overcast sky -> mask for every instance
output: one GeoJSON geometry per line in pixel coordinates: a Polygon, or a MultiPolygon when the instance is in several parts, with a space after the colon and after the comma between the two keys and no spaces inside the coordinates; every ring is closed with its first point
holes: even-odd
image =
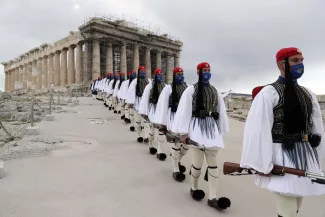
{"type": "MultiPolygon", "coordinates": [[[[70,30],[75,30],[83,23],[85,18],[96,14],[122,16],[127,19],[134,20],[138,19],[160,28],[161,33],[166,32],[171,35],[179,37],[184,44],[181,56],[181,66],[185,70],[186,80],[192,83],[196,78],[196,65],[203,60],[211,63],[212,81],[222,91],[233,90],[237,92],[250,93],[253,87],[273,82],[278,75],[275,59],[276,52],[282,47],[296,46],[303,52],[305,59],[305,73],[300,83],[310,88],[317,94],[325,94],[325,0],[275,0],[271,1],[259,0],[108,0],[0,0],[0,62],[10,60],[27,51],[44,43],[51,43],[67,36],[70,30]]],[[[0,65],[0,89],[4,90],[4,79],[3,66],[0,65]]]]}

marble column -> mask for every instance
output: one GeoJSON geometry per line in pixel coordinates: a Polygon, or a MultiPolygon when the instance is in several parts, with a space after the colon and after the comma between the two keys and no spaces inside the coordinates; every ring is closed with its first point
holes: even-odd
{"type": "Polygon", "coordinates": [[[156,57],[156,68],[161,68],[161,50],[157,50],[156,57]]]}
{"type": "Polygon", "coordinates": [[[75,76],[75,83],[79,84],[83,81],[82,70],[83,72],[82,68],[83,64],[82,63],[82,42],[79,42],[76,47],[76,59],[75,76]]]}
{"type": "Polygon", "coordinates": [[[23,89],[27,89],[28,74],[28,65],[26,62],[23,66],[23,89]]]}
{"type": "Polygon", "coordinates": [[[7,78],[8,76],[7,81],[7,91],[10,91],[11,89],[11,85],[10,81],[11,83],[10,76],[10,70],[8,70],[7,73],[7,78]]]}
{"type": "Polygon", "coordinates": [[[5,91],[8,91],[8,71],[5,71],[5,91]]]}
{"type": "Polygon", "coordinates": [[[48,79],[47,84],[48,82],[48,88],[52,87],[49,85],[54,83],[54,54],[52,53],[49,54],[48,70],[48,79]]]}
{"type": "Polygon", "coordinates": [[[32,86],[32,62],[29,62],[28,65],[28,71],[27,84],[27,88],[31,88],[32,86]]]}
{"type": "Polygon", "coordinates": [[[75,81],[75,75],[74,71],[75,67],[75,60],[74,51],[75,45],[71,45],[69,48],[68,53],[68,71],[67,84],[69,85],[74,83],[75,81]]]}
{"type": "Polygon", "coordinates": [[[48,78],[49,77],[48,74],[48,57],[47,55],[43,57],[42,68],[42,75],[43,73],[42,80],[42,88],[47,88],[49,87],[48,78]]]}
{"type": "Polygon", "coordinates": [[[12,68],[9,72],[9,89],[10,91],[13,90],[13,72],[12,68]]]}
{"type": "Polygon", "coordinates": [[[97,79],[100,75],[100,41],[96,39],[94,39],[93,42],[93,48],[92,65],[92,80],[93,80],[97,79]]]}
{"type": "Polygon", "coordinates": [[[178,53],[177,52],[174,56],[174,67],[180,67],[180,54],[178,53]]]}
{"type": "Polygon", "coordinates": [[[37,62],[37,67],[38,73],[36,87],[37,85],[37,89],[41,89],[43,85],[43,79],[42,79],[43,77],[42,64],[43,66],[42,62],[43,62],[42,58],[39,58],[37,62]]]}
{"type": "Polygon", "coordinates": [[[65,86],[67,83],[67,53],[68,49],[66,48],[64,48],[61,52],[61,61],[60,78],[60,86],[65,86]]]}
{"type": "Polygon", "coordinates": [[[19,82],[19,67],[16,67],[15,70],[15,84],[14,88],[15,90],[18,89],[19,85],[18,86],[19,82]]]}
{"type": "Polygon", "coordinates": [[[126,77],[127,73],[127,63],[126,48],[126,44],[124,41],[123,44],[121,48],[121,57],[120,68],[120,72],[124,72],[126,77]]]}
{"type": "Polygon", "coordinates": [[[89,42],[87,41],[85,41],[84,44],[85,50],[84,48],[83,57],[83,81],[87,81],[91,79],[92,79],[92,74],[91,77],[89,76],[90,72],[90,68],[89,55],[88,55],[90,48],[89,42]]]}
{"type": "Polygon", "coordinates": [[[60,55],[61,51],[56,51],[55,54],[55,58],[54,63],[55,61],[54,65],[55,63],[54,68],[54,86],[60,86],[60,73],[61,75],[60,68],[60,55]]]}
{"type": "Polygon", "coordinates": [[[166,82],[169,84],[171,84],[173,80],[173,76],[171,64],[171,57],[170,53],[167,53],[166,62],[167,67],[166,78],[166,82]]]}
{"type": "Polygon", "coordinates": [[[110,44],[109,42],[107,46],[106,61],[106,72],[113,72],[113,50],[111,42],[110,44]]]}
{"type": "Polygon", "coordinates": [[[145,50],[145,64],[147,75],[150,79],[151,77],[151,59],[150,52],[151,48],[150,47],[146,47],[145,50]]]}
{"type": "Polygon", "coordinates": [[[139,45],[137,44],[134,45],[133,60],[133,69],[136,70],[138,69],[139,65],[139,45]]]}
{"type": "Polygon", "coordinates": [[[37,89],[37,81],[39,70],[38,72],[37,64],[37,60],[34,60],[32,63],[32,87],[33,89],[37,89]]]}

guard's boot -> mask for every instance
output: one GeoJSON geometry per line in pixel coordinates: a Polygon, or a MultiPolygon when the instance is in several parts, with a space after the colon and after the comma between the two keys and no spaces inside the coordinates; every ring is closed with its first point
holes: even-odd
{"type": "Polygon", "coordinates": [[[134,126],[130,126],[130,131],[135,131],[135,127],[134,126]]]}
{"type": "Polygon", "coordinates": [[[220,211],[224,210],[230,207],[231,203],[231,202],[228,198],[222,197],[218,199],[215,198],[210,200],[211,199],[208,199],[207,203],[209,206],[214,208],[220,211]]]}
{"type": "Polygon", "coordinates": [[[140,144],[141,143],[143,142],[143,137],[138,137],[137,140],[140,144]]]}
{"type": "Polygon", "coordinates": [[[185,174],[178,172],[173,172],[173,177],[175,181],[180,182],[184,181],[185,179],[185,174]]]}
{"type": "Polygon", "coordinates": [[[155,155],[157,153],[157,149],[153,147],[149,147],[149,152],[151,155],[155,155]]]}
{"type": "Polygon", "coordinates": [[[166,158],[167,157],[166,154],[162,153],[159,153],[156,155],[157,157],[160,161],[164,161],[166,158]]]}
{"type": "Polygon", "coordinates": [[[193,199],[197,201],[198,201],[202,200],[205,196],[205,192],[204,191],[199,189],[195,190],[190,189],[190,193],[193,199]]]}

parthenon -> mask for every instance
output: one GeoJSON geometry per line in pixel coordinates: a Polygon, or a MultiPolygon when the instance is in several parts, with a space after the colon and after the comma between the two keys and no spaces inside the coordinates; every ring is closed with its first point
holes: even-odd
{"type": "Polygon", "coordinates": [[[33,49],[8,62],[3,62],[5,75],[5,91],[12,91],[22,89],[49,89],[52,83],[56,87],[63,86],[68,87],[75,84],[88,84],[100,76],[104,76],[108,72],[126,72],[134,69],[136,70],[140,64],[145,65],[149,76],[151,76],[155,68],[159,67],[164,71],[166,83],[170,83],[172,79],[172,68],[180,65],[180,54],[183,43],[174,39],[166,34],[160,35],[122,19],[109,19],[105,17],[92,17],[86,20],[84,24],[80,26],[78,31],[71,31],[68,36],[52,44],[47,43],[33,49]]]}

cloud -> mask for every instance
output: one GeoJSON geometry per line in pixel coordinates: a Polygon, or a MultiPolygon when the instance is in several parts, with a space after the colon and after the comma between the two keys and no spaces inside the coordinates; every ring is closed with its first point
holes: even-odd
{"type": "Polygon", "coordinates": [[[168,34],[178,36],[184,44],[180,62],[186,73],[186,79],[191,83],[196,81],[196,65],[203,60],[211,64],[213,76],[211,81],[223,91],[231,89],[235,91],[249,93],[254,86],[266,84],[275,80],[278,74],[275,62],[275,53],[282,47],[296,46],[304,52],[306,72],[301,82],[307,85],[318,94],[325,94],[325,89],[318,81],[325,78],[323,72],[325,68],[323,48],[325,44],[325,16],[323,12],[325,2],[321,0],[295,1],[296,0],[274,1],[246,0],[229,1],[213,0],[190,1],[180,0],[175,1],[127,0],[114,1],[96,0],[89,1],[81,0],[74,0],[40,1],[36,0],[22,1],[3,0],[0,12],[0,25],[4,28],[0,30],[3,40],[0,41],[0,59],[5,61],[17,56],[36,46],[46,42],[53,42],[67,35],[69,30],[74,30],[83,23],[85,17],[95,15],[94,13],[123,15],[127,19],[150,21],[150,27],[159,26],[161,33],[167,32],[168,34]]]}

